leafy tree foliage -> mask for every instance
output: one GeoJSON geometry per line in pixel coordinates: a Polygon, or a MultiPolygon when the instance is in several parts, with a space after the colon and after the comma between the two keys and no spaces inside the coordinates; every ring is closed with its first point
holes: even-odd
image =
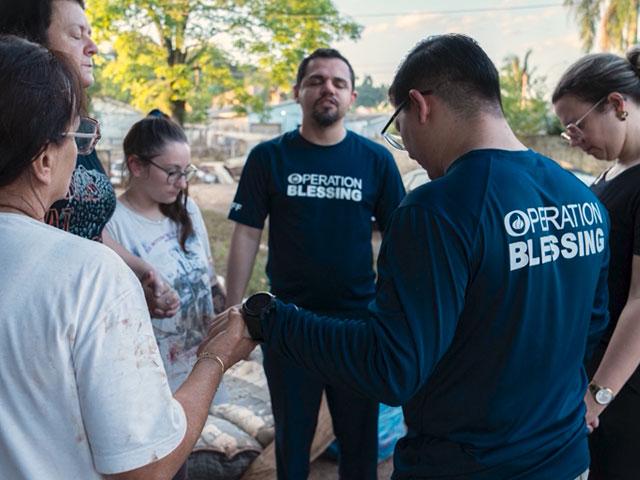
{"type": "Polygon", "coordinates": [[[356,102],[356,106],[372,107],[376,107],[379,105],[388,101],[388,86],[384,85],[374,86],[372,78],[370,75],[366,75],[361,84],[356,86],[356,88],[358,95],[356,102]]]}
{"type": "Polygon", "coordinates": [[[130,100],[133,105],[143,110],[157,107],[169,110],[174,118],[183,123],[187,115],[194,121],[204,118],[213,98],[229,91],[237,109],[260,109],[271,94],[285,88],[289,90],[299,61],[312,50],[343,38],[358,39],[361,32],[361,26],[340,15],[331,0],[88,0],[87,9],[98,41],[108,41],[113,50],[98,66],[98,87],[116,94],[117,98],[130,100]]]}
{"type": "Polygon", "coordinates": [[[530,67],[529,61],[532,51],[528,50],[522,60],[516,55],[509,55],[504,60],[500,72],[500,80],[503,109],[507,120],[516,134],[525,135],[532,135],[545,133],[551,126],[547,101],[543,98],[544,86],[544,78],[535,76],[535,69],[530,67]]]}
{"type": "Polygon", "coordinates": [[[571,8],[580,29],[580,35],[585,51],[591,51],[594,46],[596,35],[600,34],[600,48],[605,51],[625,51],[638,42],[638,13],[640,6],[640,0],[564,0],[564,5],[571,8]]]}

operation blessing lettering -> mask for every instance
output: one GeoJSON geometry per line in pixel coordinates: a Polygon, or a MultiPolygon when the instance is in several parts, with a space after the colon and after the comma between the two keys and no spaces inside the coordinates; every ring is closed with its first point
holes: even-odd
{"type": "Polygon", "coordinates": [[[511,211],[504,216],[504,227],[510,237],[522,237],[528,234],[532,234],[538,237],[509,242],[510,270],[512,271],[529,266],[532,267],[555,261],[560,258],[569,259],[586,256],[602,252],[605,247],[604,223],[602,213],[598,204],[593,202],[587,202],[580,204],[570,204],[559,206],[535,207],[511,211]],[[562,231],[569,228],[575,231],[562,233],[562,231]],[[553,229],[555,233],[540,235],[553,229]]]}
{"type": "Polygon", "coordinates": [[[331,199],[348,200],[359,202],[362,200],[362,179],[346,176],[339,175],[307,174],[292,173],[287,178],[288,182],[287,189],[287,196],[294,197],[309,197],[323,199],[331,199]]]}

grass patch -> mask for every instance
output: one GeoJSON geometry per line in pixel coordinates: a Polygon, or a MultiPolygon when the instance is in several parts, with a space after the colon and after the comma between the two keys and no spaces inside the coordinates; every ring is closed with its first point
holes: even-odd
{"type": "MultiPolygon", "coordinates": [[[[226,277],[227,273],[227,263],[231,238],[235,223],[227,219],[225,215],[211,210],[202,210],[202,214],[204,219],[208,234],[212,252],[213,260],[217,274],[226,277]]],[[[245,297],[259,291],[269,290],[269,286],[265,271],[267,259],[267,248],[266,241],[268,237],[267,227],[262,236],[262,242],[257,254],[255,263],[251,277],[245,293],[245,297]]]]}

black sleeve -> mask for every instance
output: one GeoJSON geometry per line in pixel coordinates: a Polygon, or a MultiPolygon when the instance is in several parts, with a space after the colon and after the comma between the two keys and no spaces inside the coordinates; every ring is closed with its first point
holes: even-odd
{"type": "Polygon", "coordinates": [[[260,229],[264,228],[264,221],[268,214],[269,200],[268,196],[270,176],[269,169],[269,156],[262,145],[258,145],[250,153],[244,166],[235,196],[230,208],[229,219],[248,226],[260,229]]]}
{"type": "Polygon", "coordinates": [[[632,251],[634,255],[640,255],[640,194],[635,194],[633,200],[632,210],[633,232],[633,249],[632,251]]]}
{"type": "Polygon", "coordinates": [[[396,165],[395,161],[390,153],[386,152],[386,155],[382,158],[385,167],[380,181],[381,186],[378,199],[374,208],[374,214],[380,230],[384,232],[389,224],[390,219],[392,214],[405,196],[405,191],[400,174],[396,165]]]}
{"type": "Polygon", "coordinates": [[[265,345],[319,375],[329,384],[346,386],[362,394],[391,405],[401,405],[407,402],[429,378],[435,366],[448,349],[454,337],[459,316],[464,306],[465,292],[469,276],[467,259],[464,247],[453,227],[436,214],[412,207],[403,207],[394,214],[384,240],[378,264],[379,278],[376,297],[370,306],[370,317],[366,320],[340,320],[319,316],[291,305],[277,302],[275,312],[263,319],[262,325],[265,338],[265,345]]]}

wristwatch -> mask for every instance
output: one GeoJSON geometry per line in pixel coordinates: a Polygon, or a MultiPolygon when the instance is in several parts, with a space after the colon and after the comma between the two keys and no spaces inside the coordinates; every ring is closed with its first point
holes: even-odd
{"type": "Polygon", "coordinates": [[[615,396],[612,390],[609,388],[602,387],[592,382],[588,386],[588,390],[593,396],[596,402],[600,405],[606,406],[611,403],[615,396]]]}
{"type": "Polygon", "coordinates": [[[268,292],[259,292],[252,295],[245,300],[242,305],[241,311],[249,332],[253,340],[260,342],[264,341],[262,333],[261,319],[264,317],[262,316],[273,308],[274,302],[276,297],[268,292]]]}

